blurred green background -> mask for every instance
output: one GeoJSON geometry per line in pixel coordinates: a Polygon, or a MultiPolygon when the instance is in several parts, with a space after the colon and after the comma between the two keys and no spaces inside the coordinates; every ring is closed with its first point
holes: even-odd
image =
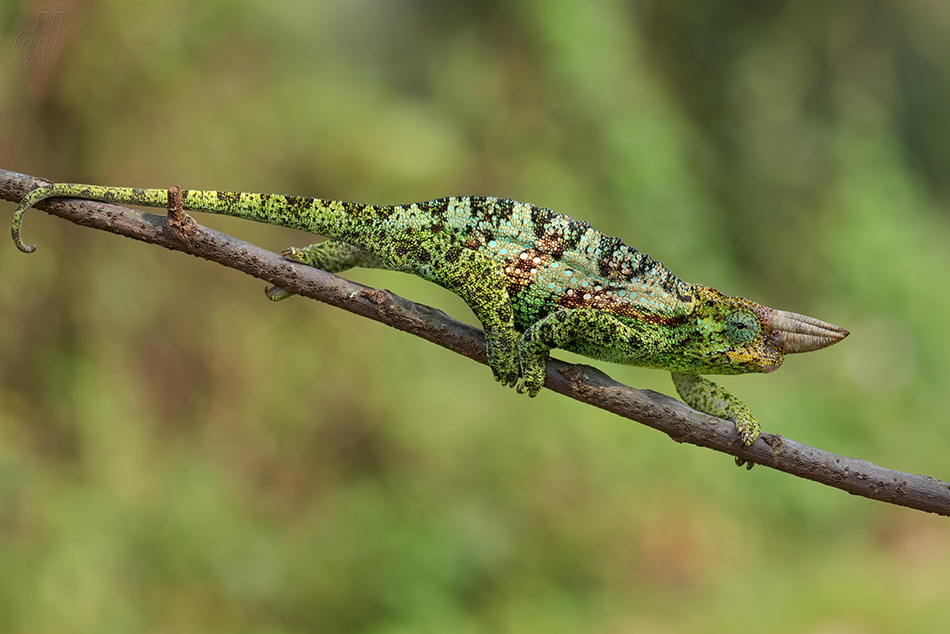
{"type": "MultiPolygon", "coordinates": [[[[199,260],[30,213],[24,238],[40,247],[32,257],[0,244],[0,632],[545,633],[811,632],[818,633],[936,632],[950,622],[950,524],[947,519],[872,502],[764,468],[742,471],[727,456],[676,443],[639,425],[545,392],[533,401],[496,386],[488,369],[404,334],[299,297],[274,306],[263,297],[263,283],[199,260]]],[[[791,358],[778,374],[722,379],[773,433],[896,469],[950,479],[950,368],[950,5],[943,0],[872,1],[544,0],[330,0],[316,1],[51,0],[0,4],[0,167],[56,180],[130,186],[264,191],[396,204],[454,194],[489,194],[532,202],[584,220],[661,260],[682,278],[845,326],[853,336],[830,350],[791,358]],[[41,12],[64,12],[52,56],[21,47],[41,12]]],[[[473,320],[457,298],[407,275],[356,270],[350,277],[473,320]]],[[[308,243],[306,234],[202,215],[198,221],[273,249],[308,243]]],[[[626,384],[675,393],[666,372],[602,366],[626,384]]]]}

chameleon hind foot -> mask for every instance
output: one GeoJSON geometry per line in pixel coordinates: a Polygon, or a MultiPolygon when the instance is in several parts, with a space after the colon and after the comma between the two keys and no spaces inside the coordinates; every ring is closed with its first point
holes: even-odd
{"type": "MultiPolygon", "coordinates": [[[[327,240],[304,247],[289,247],[281,251],[281,255],[286,259],[331,273],[339,273],[356,267],[369,268],[385,268],[384,264],[377,258],[364,249],[351,244],[336,240],[327,240]]],[[[273,301],[280,301],[295,294],[274,286],[265,289],[266,296],[273,301]]]]}
{"type": "MultiPolygon", "coordinates": [[[[556,348],[585,353],[584,349],[576,347],[579,342],[599,350],[607,350],[629,333],[622,323],[606,313],[589,309],[571,309],[560,308],[537,321],[527,328],[518,341],[518,357],[522,380],[518,387],[519,393],[527,393],[531,396],[536,396],[543,386],[546,372],[545,360],[551,350],[556,348]]],[[[596,354],[587,354],[598,359],[596,354]]]]}
{"type": "MultiPolygon", "coordinates": [[[[290,247],[281,251],[281,255],[287,259],[301,264],[310,265],[310,259],[305,253],[305,249],[301,249],[294,247],[290,247]]],[[[264,289],[266,297],[272,301],[280,301],[289,298],[295,294],[277,286],[271,286],[264,289]]],[[[310,245],[312,247],[319,245],[310,245]]]]}

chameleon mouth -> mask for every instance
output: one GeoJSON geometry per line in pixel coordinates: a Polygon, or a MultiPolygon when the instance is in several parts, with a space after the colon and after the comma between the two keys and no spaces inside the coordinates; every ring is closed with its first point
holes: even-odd
{"type": "Polygon", "coordinates": [[[777,349],[783,353],[787,354],[814,351],[833,345],[848,336],[848,331],[832,324],[799,314],[774,309],[769,318],[769,325],[772,330],[772,339],[777,349]]]}

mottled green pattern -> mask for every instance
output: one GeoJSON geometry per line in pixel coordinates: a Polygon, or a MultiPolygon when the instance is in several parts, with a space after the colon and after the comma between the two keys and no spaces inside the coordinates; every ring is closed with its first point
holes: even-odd
{"type": "MultiPolygon", "coordinates": [[[[534,397],[541,390],[545,375],[544,357],[556,347],[599,360],[671,370],[678,390],[688,405],[709,414],[733,420],[743,444],[753,443],[760,427],[744,405],[725,390],[697,375],[769,372],[779,367],[785,354],[818,349],[841,340],[848,332],[824,322],[768,308],[739,297],[728,297],[713,288],[684,283],[657,261],[577,220],[528,204],[490,197],[454,197],[396,206],[381,206],[281,195],[210,191],[182,191],[184,209],[234,216],[301,230],[331,238],[328,242],[283,252],[290,259],[336,273],[359,265],[412,273],[454,292],[468,304],[485,330],[489,363],[496,379],[534,397]]],[[[21,250],[32,251],[19,240],[19,228],[25,209],[48,197],[73,197],[113,203],[166,207],[167,191],[59,184],[32,191],[20,204],[14,216],[13,236],[21,250]]],[[[290,295],[280,289],[268,290],[274,300],[290,295]]]]}

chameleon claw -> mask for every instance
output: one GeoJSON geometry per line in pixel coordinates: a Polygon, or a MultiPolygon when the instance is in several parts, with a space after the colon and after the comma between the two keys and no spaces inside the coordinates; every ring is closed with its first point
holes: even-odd
{"type": "Polygon", "coordinates": [[[517,377],[510,376],[506,378],[500,374],[493,374],[495,381],[500,383],[504,386],[509,387],[515,387],[517,390],[518,381],[517,377]]]}
{"type": "Polygon", "coordinates": [[[302,252],[304,250],[294,247],[289,247],[282,250],[281,253],[282,257],[295,262],[306,264],[308,264],[307,260],[304,256],[302,252]]]}
{"type": "Polygon", "coordinates": [[[735,463],[737,467],[741,467],[745,466],[747,471],[751,470],[755,464],[754,462],[745,460],[735,456],[735,463]]]}
{"type": "Polygon", "coordinates": [[[540,392],[543,386],[543,378],[541,384],[535,384],[534,382],[523,379],[517,381],[516,389],[517,393],[522,394],[527,393],[530,398],[536,397],[540,392]]]}

